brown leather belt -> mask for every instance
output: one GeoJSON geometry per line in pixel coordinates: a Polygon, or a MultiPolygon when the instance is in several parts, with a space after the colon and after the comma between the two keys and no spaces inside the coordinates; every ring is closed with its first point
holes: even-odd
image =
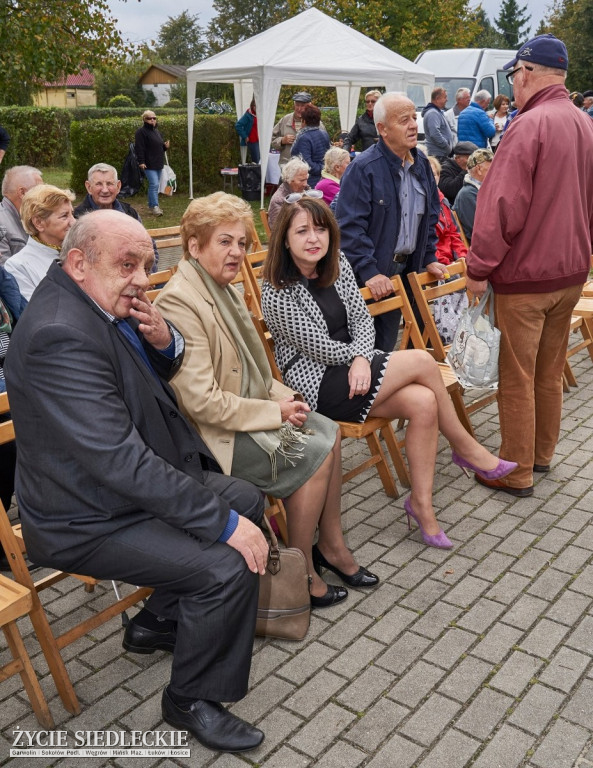
{"type": "Polygon", "coordinates": [[[405,253],[395,253],[393,257],[393,260],[395,263],[402,264],[407,262],[409,254],[405,253]]]}

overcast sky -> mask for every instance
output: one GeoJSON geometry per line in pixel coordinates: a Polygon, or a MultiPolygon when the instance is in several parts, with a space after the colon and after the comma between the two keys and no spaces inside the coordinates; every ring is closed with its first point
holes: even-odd
{"type": "MultiPolygon", "coordinates": [[[[145,0],[128,0],[124,2],[120,0],[108,0],[114,16],[119,20],[118,27],[125,37],[136,43],[156,39],[160,28],[171,16],[176,17],[185,10],[198,15],[200,25],[205,27],[213,15],[212,3],[208,0],[145,0]]],[[[518,6],[527,5],[528,12],[531,16],[531,33],[534,34],[539,22],[543,17],[546,9],[551,4],[551,0],[518,0],[518,6]]],[[[482,4],[492,23],[500,10],[501,0],[483,0],[482,4]]]]}

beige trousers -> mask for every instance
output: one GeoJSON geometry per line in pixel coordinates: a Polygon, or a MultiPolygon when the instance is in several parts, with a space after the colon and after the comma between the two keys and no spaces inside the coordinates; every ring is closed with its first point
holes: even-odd
{"type": "Polygon", "coordinates": [[[563,394],[562,375],[566,355],[572,310],[577,302],[582,289],[580,285],[548,293],[522,294],[495,294],[495,322],[501,333],[498,403],[502,441],[500,451],[501,458],[518,462],[520,466],[504,480],[509,486],[521,488],[533,485],[533,464],[549,464],[553,457],[560,430],[563,394]]]}

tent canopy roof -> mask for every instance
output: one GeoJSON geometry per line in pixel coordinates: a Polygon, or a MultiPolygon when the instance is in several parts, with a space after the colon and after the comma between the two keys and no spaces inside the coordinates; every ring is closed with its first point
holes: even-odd
{"type": "MultiPolygon", "coordinates": [[[[190,154],[190,186],[193,190],[192,160],[194,101],[197,82],[233,83],[237,114],[241,115],[254,94],[257,105],[259,139],[261,151],[261,175],[265,178],[278,98],[282,84],[304,86],[327,86],[336,88],[341,130],[348,130],[354,123],[361,87],[383,87],[388,91],[406,91],[410,85],[422,88],[427,100],[434,81],[434,75],[371,39],[314,8],[311,8],[257,35],[190,67],[187,71],[188,129],[188,143],[190,154]]],[[[263,206],[265,186],[261,184],[261,201],[263,206]]]]}
{"type": "Polygon", "coordinates": [[[402,77],[405,82],[430,86],[435,82],[433,74],[353,29],[315,9],[311,8],[263,32],[187,69],[188,82],[235,82],[268,76],[287,84],[333,86],[339,84],[366,86],[387,84],[402,77]]]}

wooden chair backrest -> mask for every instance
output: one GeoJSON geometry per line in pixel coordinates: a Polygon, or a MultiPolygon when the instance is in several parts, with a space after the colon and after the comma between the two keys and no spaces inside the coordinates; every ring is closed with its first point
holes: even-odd
{"type": "Polygon", "coordinates": [[[153,273],[149,277],[149,283],[151,287],[145,292],[150,301],[153,302],[160,292],[162,288],[170,279],[177,270],[176,266],[153,273]]]}
{"type": "Polygon", "coordinates": [[[401,276],[396,275],[391,278],[394,293],[378,301],[373,301],[371,291],[366,286],[360,289],[361,295],[367,304],[367,308],[372,317],[396,310],[400,310],[403,323],[403,332],[400,344],[400,349],[406,349],[410,340],[415,348],[421,348],[423,344],[419,328],[402,282],[401,276]]]}
{"type": "Polygon", "coordinates": [[[251,235],[252,243],[250,251],[252,252],[256,252],[264,250],[264,246],[262,244],[261,240],[257,231],[254,223],[252,221],[251,228],[251,235]]]}
{"type": "Polygon", "coordinates": [[[260,218],[269,241],[271,234],[269,223],[268,216],[268,211],[265,209],[260,209],[260,218]]]}
{"type": "Polygon", "coordinates": [[[171,247],[181,246],[180,226],[171,226],[173,227],[152,228],[147,230],[150,237],[155,240],[157,247],[159,250],[171,247]]]}
{"type": "Polygon", "coordinates": [[[435,322],[431,306],[437,298],[462,290],[466,290],[467,284],[465,259],[461,259],[446,267],[451,278],[456,275],[457,279],[445,282],[439,285],[439,279],[429,272],[415,273],[409,273],[408,278],[416,303],[424,324],[424,330],[422,338],[426,349],[431,352],[437,361],[442,362],[446,357],[447,349],[442,341],[435,322]]]}
{"type": "Polygon", "coordinates": [[[469,242],[461,224],[461,223],[457,214],[452,208],[451,210],[453,219],[458,229],[462,241],[469,251],[470,246],[469,242]]]}

